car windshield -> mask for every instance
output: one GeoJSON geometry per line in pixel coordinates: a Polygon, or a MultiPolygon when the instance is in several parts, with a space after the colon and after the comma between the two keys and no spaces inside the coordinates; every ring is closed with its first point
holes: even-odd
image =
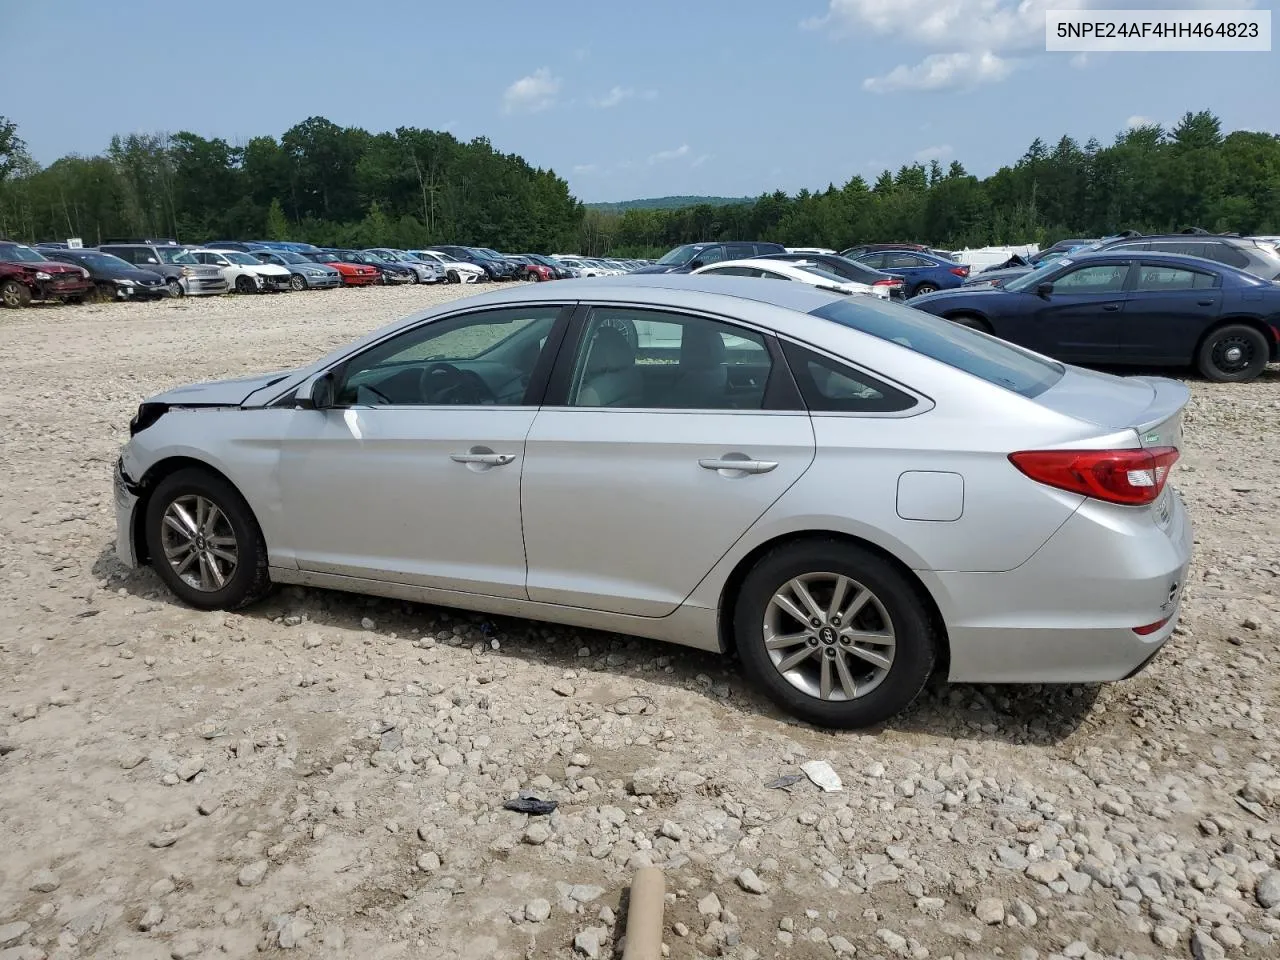
{"type": "Polygon", "coordinates": [[[682,266],[692,260],[698,251],[702,248],[701,245],[687,244],[670,251],[656,262],[660,265],[682,266]]]}
{"type": "Polygon", "coordinates": [[[448,263],[461,263],[462,261],[450,254],[440,251],[429,251],[431,252],[426,252],[428,256],[439,259],[440,261],[448,263]]]}
{"type": "Polygon", "coordinates": [[[1039,396],[1066,374],[1063,366],[1012,345],[910,307],[891,304],[868,297],[839,299],[812,311],[811,315],[849,327],[883,340],[893,342],[932,359],[1029,398],[1039,396]]]}
{"type": "Polygon", "coordinates": [[[198,262],[184,248],[176,247],[159,247],[153,248],[160,262],[174,264],[194,264],[198,262]]]}
{"type": "Polygon", "coordinates": [[[389,262],[389,258],[379,254],[368,252],[363,252],[359,255],[363,258],[363,262],[369,263],[370,262],[384,264],[389,262]]]}
{"type": "Polygon", "coordinates": [[[1069,265],[1073,261],[1064,256],[1044,263],[1032,271],[1017,277],[1005,283],[1003,289],[1016,292],[1033,288],[1047,276],[1063,266],[1069,265]]]}
{"type": "Polygon", "coordinates": [[[113,255],[103,253],[93,252],[89,253],[78,254],[73,258],[79,262],[91,266],[104,269],[133,269],[133,265],[122,259],[113,255]]]}
{"type": "Polygon", "coordinates": [[[21,244],[0,244],[0,259],[12,262],[46,262],[47,258],[32,248],[21,244]]]}
{"type": "MultiPolygon", "coordinates": [[[[276,258],[286,263],[297,264],[310,262],[307,258],[297,253],[289,251],[271,251],[270,254],[273,260],[267,262],[273,262],[276,258]]],[[[258,255],[263,257],[263,254],[258,255]]]]}
{"type": "Polygon", "coordinates": [[[261,262],[251,255],[247,253],[235,251],[220,251],[225,258],[233,263],[249,265],[261,265],[261,262]]]}

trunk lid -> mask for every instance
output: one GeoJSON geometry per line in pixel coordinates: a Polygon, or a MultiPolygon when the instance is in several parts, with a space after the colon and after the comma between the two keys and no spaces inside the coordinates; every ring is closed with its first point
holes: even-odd
{"type": "Polygon", "coordinates": [[[1062,380],[1035,398],[1038,403],[1057,412],[1113,430],[1134,430],[1141,447],[1171,446],[1180,449],[1182,440],[1181,418],[1191,393],[1185,384],[1168,378],[1140,376],[1119,377],[1068,366],[1062,380]]]}

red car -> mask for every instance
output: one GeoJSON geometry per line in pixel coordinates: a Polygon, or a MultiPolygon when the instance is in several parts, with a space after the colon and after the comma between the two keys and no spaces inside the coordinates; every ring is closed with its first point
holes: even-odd
{"type": "Polygon", "coordinates": [[[380,273],[375,267],[342,261],[334,254],[322,251],[299,251],[301,255],[315,262],[325,264],[334,268],[339,271],[344,286],[363,286],[378,283],[380,279],[380,273]]]}
{"type": "Polygon", "coordinates": [[[88,272],[81,267],[47,259],[36,250],[25,245],[11,242],[0,242],[0,301],[5,307],[16,308],[25,306],[33,300],[55,300],[78,303],[95,288],[88,272]]]}

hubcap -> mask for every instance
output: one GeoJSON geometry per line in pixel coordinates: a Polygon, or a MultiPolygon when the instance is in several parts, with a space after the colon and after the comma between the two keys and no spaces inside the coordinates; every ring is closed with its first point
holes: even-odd
{"type": "Polygon", "coordinates": [[[17,290],[11,285],[6,285],[3,291],[3,299],[6,304],[12,306],[17,305],[19,297],[17,290]]]}
{"type": "Polygon", "coordinates": [[[204,592],[215,592],[225,587],[238,566],[238,551],[236,538],[228,518],[214,502],[202,496],[193,494],[179,497],[170,503],[163,516],[161,539],[166,558],[173,571],[189,586],[204,592]]]}
{"type": "Polygon", "coordinates": [[[773,666],[793,687],[810,696],[828,701],[850,701],[867,695],[881,684],[892,666],[895,654],[895,636],[892,621],[880,599],[863,585],[846,576],[827,572],[802,575],[787,582],[773,595],[766,609],[763,627],[765,646],[773,666]]]}
{"type": "Polygon", "coordinates": [[[1242,338],[1228,338],[1218,343],[1214,349],[1216,367],[1225,371],[1232,372],[1246,368],[1252,360],[1253,352],[1252,345],[1242,338]]]}

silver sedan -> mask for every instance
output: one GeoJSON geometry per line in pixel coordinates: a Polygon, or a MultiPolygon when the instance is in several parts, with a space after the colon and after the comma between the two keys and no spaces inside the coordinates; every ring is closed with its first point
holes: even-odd
{"type": "Polygon", "coordinates": [[[115,474],[119,554],[127,564],[149,563],[178,597],[199,609],[236,608],[262,597],[274,582],[351,591],[628,633],[737,655],[749,676],[786,711],[822,726],[855,727],[879,722],[908,706],[937,665],[958,682],[1080,682],[1124,679],[1142,668],[1174,631],[1193,538],[1187,514],[1167,479],[1179,452],[1186,387],[1171,380],[1088,373],[906,307],[771,280],[658,275],[532,285],[459,300],[386,327],[300,370],[176,389],[141,403],[115,474]]]}

